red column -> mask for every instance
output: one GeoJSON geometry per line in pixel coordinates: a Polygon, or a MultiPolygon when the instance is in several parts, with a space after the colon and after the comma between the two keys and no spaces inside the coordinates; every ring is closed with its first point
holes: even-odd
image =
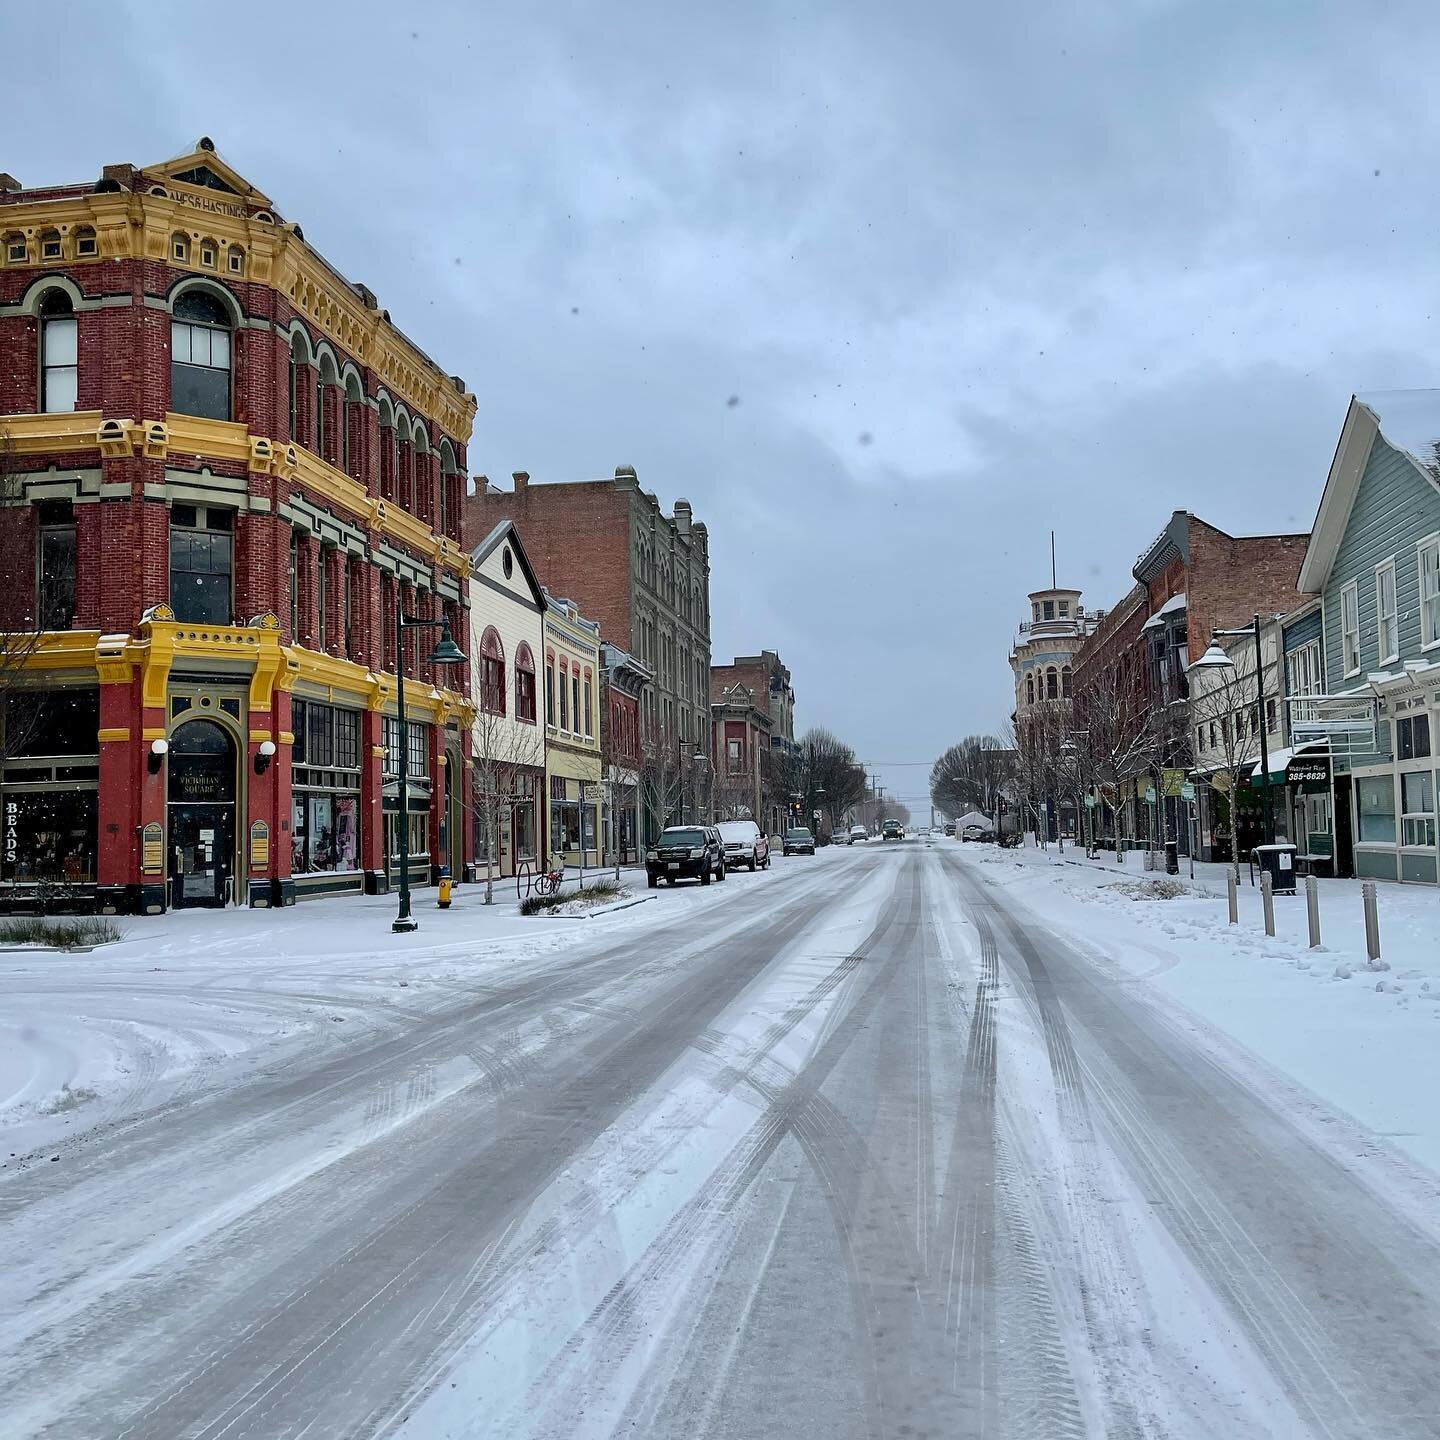
{"type": "Polygon", "coordinates": [[[382,796],[382,718],[380,712],[367,709],[362,718],[361,739],[361,846],[362,866],[367,872],[384,874],[386,867],[384,852],[382,796]]]}
{"type": "Polygon", "coordinates": [[[246,817],[241,842],[247,890],[251,903],[273,905],[294,902],[291,885],[291,847],[292,743],[282,737],[289,735],[292,713],[290,692],[277,689],[272,694],[270,712],[255,710],[250,714],[252,737],[246,746],[246,817]],[[255,822],[261,822],[267,829],[268,854],[257,855],[253,846],[255,822]],[[256,766],[266,737],[276,746],[276,752],[260,774],[256,766]]]}
{"type": "Polygon", "coordinates": [[[432,874],[437,866],[447,863],[446,856],[441,844],[441,825],[445,811],[448,782],[446,771],[444,744],[445,731],[441,725],[428,724],[426,733],[430,772],[432,778],[430,807],[427,828],[428,844],[432,874]]]}
{"type": "MultiPolygon", "coordinates": [[[[124,738],[99,741],[97,883],[102,891],[102,904],[129,909],[134,902],[131,888],[140,885],[140,835],[145,763],[143,757],[150,742],[143,741],[138,681],[134,680],[99,685],[99,726],[102,732],[124,732],[124,738]]],[[[153,877],[153,883],[163,886],[163,874],[153,877]]],[[[154,817],[163,822],[163,813],[154,817]]]]}

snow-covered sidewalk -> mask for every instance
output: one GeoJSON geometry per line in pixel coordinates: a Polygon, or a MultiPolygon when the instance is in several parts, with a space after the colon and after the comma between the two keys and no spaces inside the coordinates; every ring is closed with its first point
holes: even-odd
{"type": "MultiPolygon", "coordinates": [[[[0,948],[0,1168],[58,1140],[221,1084],[238,1083],[261,1066],[277,1063],[300,1048],[331,1047],[395,1029],[493,983],[553,963],[564,950],[663,924],[681,914],[725,903],[747,888],[785,883],[779,864],[761,876],[732,877],[728,884],[666,890],[651,903],[633,904],[595,916],[521,917],[514,881],[496,882],[493,906],[483,905],[483,883],[458,887],[451,908],[439,910],[433,888],[414,892],[418,931],[394,935],[395,895],[314,900],[287,910],[189,910],[151,919],[121,919],[122,940],[82,954],[0,948]]],[[[644,896],[643,871],[621,871],[634,899],[644,896]]],[[[587,870],[587,881],[615,875],[587,870]]]]}
{"type": "Polygon", "coordinates": [[[1228,924],[1224,865],[1197,865],[1193,881],[1186,860],[1178,877],[1144,871],[1136,855],[1124,867],[1111,855],[1086,861],[1083,851],[1029,848],[1011,851],[965,844],[965,858],[1071,940],[1172,1000],[1330,1105],[1340,1108],[1438,1173],[1440,1168],[1440,926],[1440,894],[1431,888],[1380,885],[1378,900],[1382,957],[1391,968],[1378,973],[1367,968],[1360,882],[1320,880],[1322,948],[1309,950],[1305,895],[1275,896],[1276,937],[1264,934],[1261,898],[1242,868],[1238,925],[1228,924]],[[1174,899],[1145,898],[1166,879],[1184,888],[1174,899]]]}

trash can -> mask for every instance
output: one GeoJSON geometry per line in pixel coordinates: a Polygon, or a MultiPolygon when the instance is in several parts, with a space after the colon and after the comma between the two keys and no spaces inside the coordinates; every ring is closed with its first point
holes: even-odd
{"type": "Polygon", "coordinates": [[[1286,842],[1254,846],[1252,853],[1262,872],[1270,874],[1272,882],[1272,894],[1296,894],[1296,870],[1295,865],[1296,845],[1286,842]]]}
{"type": "Polygon", "coordinates": [[[1170,875],[1177,875],[1179,871],[1178,848],[1178,841],[1171,840],[1165,843],[1165,872],[1170,875]]]}

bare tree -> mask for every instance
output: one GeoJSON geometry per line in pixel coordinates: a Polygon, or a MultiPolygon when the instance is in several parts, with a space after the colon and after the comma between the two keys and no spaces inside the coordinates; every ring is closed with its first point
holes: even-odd
{"type": "Polygon", "coordinates": [[[935,762],[930,774],[930,792],[932,803],[945,814],[955,818],[968,809],[976,809],[991,817],[995,815],[1000,797],[1013,780],[1018,766],[1018,757],[1014,748],[1004,745],[995,735],[971,735],[951,747],[935,762]]]}
{"type": "MultiPolygon", "coordinates": [[[[681,822],[683,816],[687,771],[678,739],[667,727],[657,726],[648,735],[642,736],[641,749],[640,786],[647,820],[657,832],[668,825],[681,822]]],[[[652,833],[647,840],[655,838],[652,833]]]]}
{"type": "MultiPolygon", "coordinates": [[[[499,842],[502,826],[511,816],[514,807],[531,799],[521,792],[521,776],[543,771],[545,761],[544,734],[538,714],[533,724],[504,713],[505,695],[490,695],[483,687],[472,730],[470,805],[485,850],[485,882],[484,905],[492,904],[499,842]]],[[[539,808],[545,801],[541,786],[536,786],[534,796],[536,833],[541,823],[539,808]]],[[[479,638],[472,635],[471,655],[481,655],[479,638]]]]}
{"type": "Polygon", "coordinates": [[[1144,715],[1137,715],[1134,699],[1112,668],[1088,678],[1084,686],[1077,688],[1072,711],[1072,735],[1083,756],[1082,767],[1096,795],[1096,810],[1100,825],[1104,825],[1104,808],[1109,806],[1115,842],[1119,845],[1120,793],[1149,767],[1150,733],[1144,715]]]}
{"type": "Polygon", "coordinates": [[[1259,710],[1259,678],[1253,641],[1242,638],[1228,642],[1233,666],[1193,666],[1190,671],[1189,722],[1195,729],[1194,750],[1197,766],[1207,772],[1212,792],[1224,794],[1229,808],[1232,864],[1239,875],[1239,847],[1235,836],[1236,799],[1247,784],[1260,754],[1260,726],[1266,722],[1259,710]]]}

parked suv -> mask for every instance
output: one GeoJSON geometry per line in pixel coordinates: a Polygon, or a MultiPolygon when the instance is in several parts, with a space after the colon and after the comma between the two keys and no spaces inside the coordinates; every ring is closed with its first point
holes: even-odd
{"type": "Polygon", "coordinates": [[[815,839],[813,834],[808,828],[796,827],[785,830],[782,840],[782,851],[785,856],[804,853],[813,856],[815,852],[815,839]]]}
{"type": "Polygon", "coordinates": [[[753,820],[738,820],[720,823],[717,827],[723,843],[725,865],[727,869],[746,867],[752,872],[760,868],[768,868],[770,864],[768,839],[753,820]]]}
{"type": "Polygon", "coordinates": [[[710,827],[696,825],[667,827],[646,854],[647,881],[650,888],[656,888],[661,877],[672,883],[684,878],[697,879],[706,886],[714,878],[725,879],[725,869],[722,845],[718,831],[710,827]]]}

